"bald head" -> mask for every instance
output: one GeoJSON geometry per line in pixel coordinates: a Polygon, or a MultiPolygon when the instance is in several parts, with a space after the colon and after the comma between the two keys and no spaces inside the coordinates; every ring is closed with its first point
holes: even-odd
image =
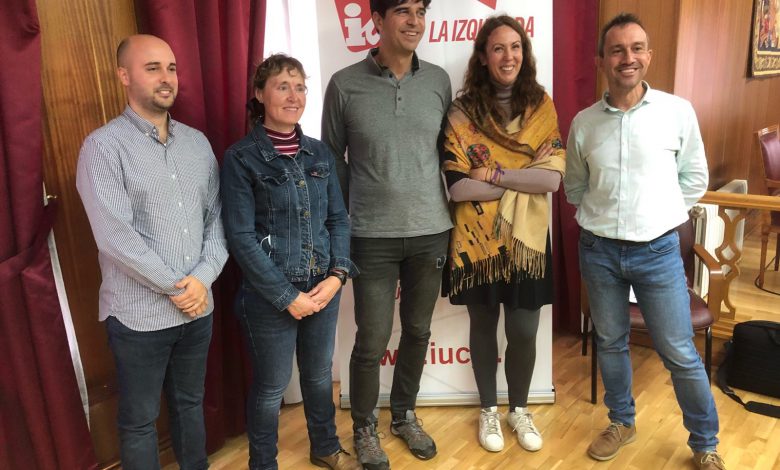
{"type": "Polygon", "coordinates": [[[116,55],[117,65],[119,67],[127,67],[127,62],[128,58],[132,53],[134,48],[144,48],[151,45],[164,46],[169,49],[171,48],[165,41],[153,35],[141,34],[125,37],[117,47],[116,55]]]}
{"type": "Polygon", "coordinates": [[[169,45],[160,38],[150,35],[133,35],[122,40],[117,49],[117,73],[120,80],[127,90],[129,105],[143,117],[151,121],[157,119],[164,120],[167,116],[168,109],[173,105],[178,89],[178,80],[176,68],[176,59],[169,45]]]}

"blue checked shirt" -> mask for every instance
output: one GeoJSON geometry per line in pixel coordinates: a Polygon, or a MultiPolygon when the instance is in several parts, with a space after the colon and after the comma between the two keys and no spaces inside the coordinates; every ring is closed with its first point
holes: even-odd
{"type": "Polygon", "coordinates": [[[226,242],[220,215],[219,170],[209,142],[201,132],[170,119],[167,143],[160,142],[156,127],[127,107],[122,114],[88,136],[83,144],[78,161],[77,187],[90,222],[98,249],[102,278],[100,290],[99,317],[101,321],[112,315],[131,330],[154,331],[179,325],[192,320],[174,305],[168,296],[182,293],[174,285],[189,274],[208,287],[209,305],[203,316],[213,312],[213,299],[210,287],[221,271],[227,258],[226,242]]]}

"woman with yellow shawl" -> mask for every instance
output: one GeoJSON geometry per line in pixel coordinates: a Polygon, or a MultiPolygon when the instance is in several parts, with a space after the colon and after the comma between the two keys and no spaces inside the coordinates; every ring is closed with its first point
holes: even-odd
{"type": "Polygon", "coordinates": [[[553,102],[536,80],[535,61],[528,36],[516,20],[506,15],[488,18],[477,35],[462,89],[449,110],[443,138],[442,167],[449,189],[454,227],[451,233],[448,269],[444,277],[444,292],[454,304],[467,306],[470,319],[470,346],[472,363],[480,397],[479,442],[486,450],[496,452],[503,449],[504,443],[497,403],[496,379],[498,348],[496,336],[500,306],[504,305],[507,344],[505,366],[510,406],[507,421],[523,448],[532,452],[542,448],[542,438],[526,405],[536,357],[535,343],[541,306],[552,302],[551,256],[548,229],[549,212],[546,193],[557,190],[564,171],[565,161],[553,102]]]}

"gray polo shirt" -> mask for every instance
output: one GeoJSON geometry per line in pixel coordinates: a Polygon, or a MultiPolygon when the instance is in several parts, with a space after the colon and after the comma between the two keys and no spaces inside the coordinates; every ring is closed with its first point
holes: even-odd
{"type": "Polygon", "coordinates": [[[322,138],[334,152],[341,185],[350,211],[353,237],[398,238],[437,234],[452,228],[439,166],[437,142],[443,120],[451,100],[452,91],[448,75],[442,68],[414,57],[412,70],[399,80],[386,68],[379,66],[374,59],[375,48],[364,60],[336,72],[329,82],[324,99],[322,126],[322,138]]]}

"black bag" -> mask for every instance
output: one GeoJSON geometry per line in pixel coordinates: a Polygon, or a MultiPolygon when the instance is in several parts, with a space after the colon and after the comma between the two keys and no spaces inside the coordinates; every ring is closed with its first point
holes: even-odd
{"type": "Polygon", "coordinates": [[[780,406],[757,402],[744,403],[729,386],[769,396],[780,398],[780,323],[769,321],[748,321],[735,325],[732,339],[725,344],[726,354],[725,360],[718,370],[716,382],[723,392],[752,412],[773,417],[780,418],[780,406]]]}

